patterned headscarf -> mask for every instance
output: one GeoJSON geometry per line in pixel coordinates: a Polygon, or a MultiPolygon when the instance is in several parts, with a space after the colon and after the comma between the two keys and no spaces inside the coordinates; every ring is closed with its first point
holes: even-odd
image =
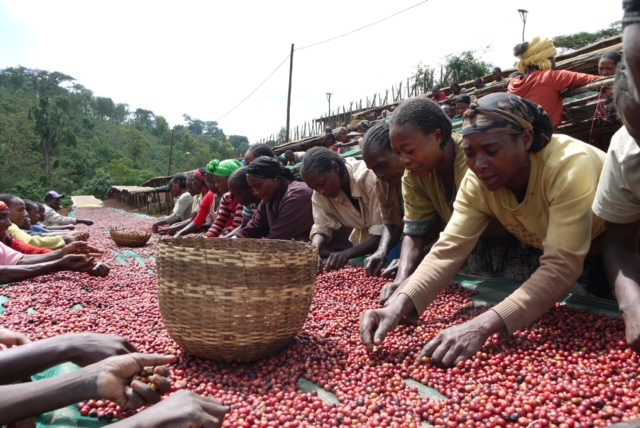
{"type": "Polygon", "coordinates": [[[266,156],[261,156],[249,165],[247,171],[247,177],[251,177],[267,179],[272,179],[282,177],[291,178],[292,174],[288,169],[284,168],[278,160],[274,158],[266,156]]]}
{"type": "Polygon", "coordinates": [[[222,161],[215,159],[208,163],[206,168],[208,173],[219,177],[223,177],[227,178],[236,170],[243,166],[238,160],[229,159],[222,161]]]}
{"type": "Polygon", "coordinates": [[[528,129],[534,129],[534,140],[531,150],[534,152],[538,151],[548,144],[553,133],[553,124],[550,118],[539,105],[515,95],[506,93],[494,93],[480,98],[477,104],[473,103],[465,113],[462,128],[463,136],[475,133],[498,133],[519,134],[528,129]]]}
{"type": "Polygon", "coordinates": [[[543,39],[539,37],[535,37],[529,44],[526,52],[519,56],[520,60],[517,65],[518,71],[524,74],[530,66],[536,66],[541,70],[551,69],[553,64],[551,60],[557,55],[557,50],[552,40],[547,38],[543,39]]]}

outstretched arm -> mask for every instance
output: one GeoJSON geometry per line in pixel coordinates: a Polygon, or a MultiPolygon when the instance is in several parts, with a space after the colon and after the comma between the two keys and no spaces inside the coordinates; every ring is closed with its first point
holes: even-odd
{"type": "Polygon", "coordinates": [[[631,348],[640,354],[640,255],[638,251],[638,244],[640,236],[640,221],[627,224],[620,224],[607,222],[605,234],[605,243],[604,254],[605,266],[609,283],[613,286],[625,324],[626,341],[631,348]]]}

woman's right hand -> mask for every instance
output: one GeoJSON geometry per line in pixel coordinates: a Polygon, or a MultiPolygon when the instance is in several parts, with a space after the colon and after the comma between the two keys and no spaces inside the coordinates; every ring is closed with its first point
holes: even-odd
{"type": "Polygon", "coordinates": [[[156,428],[220,428],[229,409],[216,400],[201,396],[193,392],[185,390],[181,390],[150,408],[131,417],[123,420],[123,427],[130,426],[156,428]]]}
{"type": "Polygon", "coordinates": [[[374,346],[379,346],[383,341],[387,334],[395,329],[402,318],[390,307],[386,307],[382,309],[368,310],[361,315],[360,324],[360,336],[366,348],[369,352],[373,350],[374,346]]]}

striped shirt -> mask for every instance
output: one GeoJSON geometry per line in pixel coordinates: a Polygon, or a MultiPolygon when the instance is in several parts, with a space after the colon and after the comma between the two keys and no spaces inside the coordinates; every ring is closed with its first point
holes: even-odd
{"type": "Polygon", "coordinates": [[[242,214],[243,210],[243,206],[237,203],[233,198],[232,192],[227,192],[222,196],[215,220],[206,234],[207,237],[217,237],[222,236],[240,226],[243,220],[242,214]]]}

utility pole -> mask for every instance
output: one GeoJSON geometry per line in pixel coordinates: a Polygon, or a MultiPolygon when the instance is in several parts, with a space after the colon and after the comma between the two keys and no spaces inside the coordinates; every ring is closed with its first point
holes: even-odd
{"type": "Polygon", "coordinates": [[[523,23],[522,36],[522,41],[525,42],[525,30],[528,11],[523,9],[518,9],[521,19],[523,23]]]}
{"type": "Polygon", "coordinates": [[[291,46],[290,61],[289,81],[288,92],[287,110],[286,125],[286,142],[290,142],[290,110],[291,100],[292,78],[293,61],[294,49],[294,45],[293,42],[291,46]]]}
{"type": "Polygon", "coordinates": [[[331,106],[330,102],[332,94],[327,92],[326,94],[328,102],[328,111],[327,120],[331,115],[331,110],[330,106],[331,106]]]}

